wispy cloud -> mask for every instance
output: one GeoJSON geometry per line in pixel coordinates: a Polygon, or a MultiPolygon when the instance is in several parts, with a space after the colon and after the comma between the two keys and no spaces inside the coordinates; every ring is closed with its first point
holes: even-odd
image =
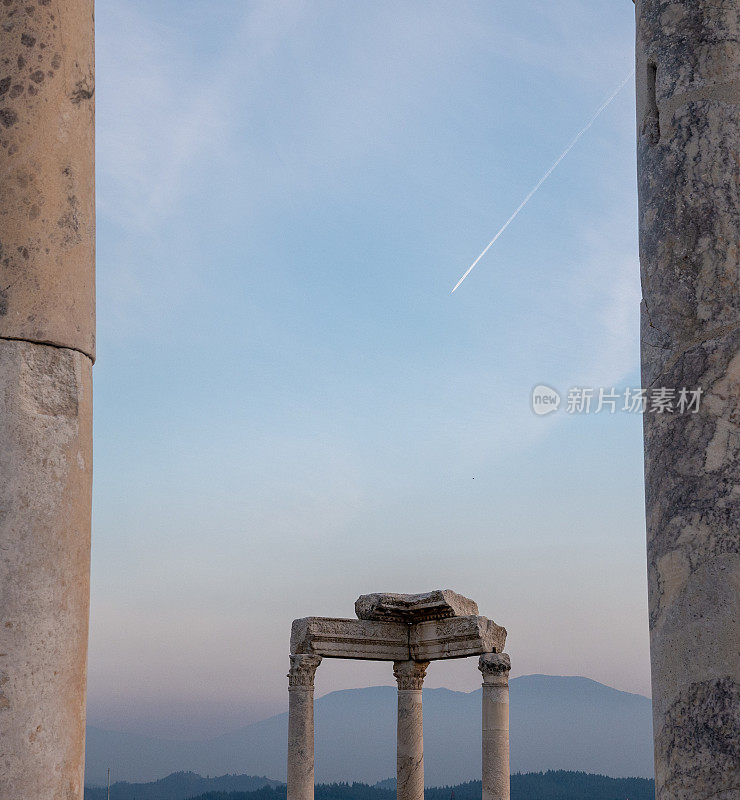
{"type": "Polygon", "coordinates": [[[149,7],[112,0],[99,13],[98,39],[100,211],[118,224],[150,232],[158,219],[172,213],[183,195],[211,171],[216,179],[222,172],[241,168],[246,178],[257,179],[254,200],[264,200],[264,190],[277,189],[283,194],[309,187],[340,165],[393,142],[403,145],[404,120],[420,114],[432,91],[477,50],[539,65],[549,73],[566,68],[566,79],[579,70],[579,83],[589,79],[597,92],[614,73],[618,41],[615,36],[614,53],[601,52],[601,70],[583,66],[595,53],[585,42],[578,20],[586,24],[593,13],[583,1],[570,0],[567,11],[538,7],[528,31],[519,17],[456,6],[452,15],[450,3],[411,4],[381,3],[363,7],[361,27],[348,9],[311,6],[297,0],[261,0],[240,6],[225,5],[234,12],[230,26],[221,28],[219,41],[210,51],[193,53],[178,27],[153,20],[149,7]],[[333,47],[341,63],[329,63],[314,51],[329,22],[335,26],[333,47]]]}
{"type": "Polygon", "coordinates": [[[205,161],[215,169],[229,163],[230,154],[223,146],[232,143],[239,101],[259,91],[265,68],[279,43],[301,23],[302,4],[294,2],[263,2],[249,5],[210,61],[192,54],[178,37],[178,29],[156,24],[137,4],[117,2],[109,4],[98,34],[98,72],[103,100],[99,104],[99,160],[102,176],[99,200],[101,212],[122,226],[149,232],[176,207],[199,162],[205,161]]]}

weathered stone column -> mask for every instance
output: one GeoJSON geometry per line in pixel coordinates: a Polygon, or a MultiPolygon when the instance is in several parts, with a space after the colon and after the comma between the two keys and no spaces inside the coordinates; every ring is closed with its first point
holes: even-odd
{"type": "Polygon", "coordinates": [[[508,680],[511,666],[508,654],[489,653],[480,656],[478,667],[483,674],[482,698],[482,800],[509,800],[510,796],[509,706],[509,689],[508,680]]]}
{"type": "Polygon", "coordinates": [[[93,0],[4,0],[0,10],[0,393],[0,797],[16,800],[81,800],[83,792],[85,700],[89,591],[89,551],[92,451],[92,400],[91,367],[94,356],[94,193],[93,0]]]}
{"type": "Polygon", "coordinates": [[[429,662],[408,661],[394,661],[394,672],[398,685],[397,752],[397,800],[424,800],[423,722],[422,699],[422,686],[429,662]]]}
{"type": "Polygon", "coordinates": [[[636,42],[639,216],[642,293],[642,380],[649,393],[664,386],[679,401],[682,388],[702,390],[699,413],[645,413],[644,421],[648,572],[657,800],[726,800],[737,797],[738,653],[738,588],[740,584],[738,545],[740,358],[738,351],[738,246],[740,242],[740,175],[738,170],[740,98],[739,10],[737,0],[638,0],[636,42]]]}
{"type": "Polygon", "coordinates": [[[290,655],[291,667],[288,674],[289,682],[288,766],[287,773],[287,800],[313,800],[314,794],[314,679],[316,670],[322,660],[321,656],[313,655],[290,655]]]}

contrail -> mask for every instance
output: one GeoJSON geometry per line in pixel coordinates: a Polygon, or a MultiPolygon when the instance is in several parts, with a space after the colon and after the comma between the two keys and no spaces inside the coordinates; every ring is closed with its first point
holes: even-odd
{"type": "Polygon", "coordinates": [[[463,275],[452,290],[451,294],[455,292],[487,252],[519,214],[533,196],[583,136],[592,126],[600,115],[611,103],[630,79],[634,76],[634,68],[602,104],[585,125],[572,140],[567,147],[553,164],[541,178],[492,239],[463,275]]]}

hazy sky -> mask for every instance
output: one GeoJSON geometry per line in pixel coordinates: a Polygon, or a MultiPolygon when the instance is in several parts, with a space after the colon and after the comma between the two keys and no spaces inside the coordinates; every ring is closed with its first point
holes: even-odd
{"type": "MultiPolygon", "coordinates": [[[[359,593],[452,588],[477,600],[482,612],[507,627],[514,673],[581,674],[629,691],[649,693],[640,417],[628,413],[534,416],[529,405],[532,386],[637,386],[639,353],[633,88],[630,82],[453,296],[450,289],[534,184],[633,66],[633,8],[627,0],[370,1],[97,0],[98,218],[98,332],[89,721],[107,727],[180,737],[218,733],[285,709],[290,621],[305,615],[351,616],[359,593]]],[[[324,661],[317,676],[317,691],[392,682],[391,666],[324,661]]],[[[426,685],[473,690],[481,680],[474,660],[431,665],[426,685]]]]}

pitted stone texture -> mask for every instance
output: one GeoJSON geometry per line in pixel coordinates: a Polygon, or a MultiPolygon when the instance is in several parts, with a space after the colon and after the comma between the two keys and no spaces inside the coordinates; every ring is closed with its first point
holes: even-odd
{"type": "Polygon", "coordinates": [[[707,709],[690,698],[708,697],[712,708],[724,709],[738,688],[738,592],[740,581],[736,506],[740,492],[738,410],[740,406],[738,247],[740,240],[740,22],[736,0],[683,0],[670,3],[645,0],[637,3],[638,170],[642,307],[642,370],[644,387],[700,388],[703,393],[699,414],[644,415],[647,536],[657,800],[728,796],[736,785],[726,756],[733,735],[727,726],[708,727],[707,709]]]}
{"type": "Polygon", "coordinates": [[[75,349],[95,358],[94,241],[94,71],[93,0],[38,1],[6,0],[0,6],[0,144],[4,173],[0,186],[0,337],[52,344],[75,349]]]}
{"type": "Polygon", "coordinates": [[[0,339],[0,419],[2,423],[2,446],[0,450],[0,754],[0,797],[22,800],[81,800],[83,789],[86,660],[88,628],[92,433],[91,359],[75,350],[0,339]]]}
{"type": "Polygon", "coordinates": [[[725,792],[706,796],[736,799],[740,790],[738,780],[740,776],[740,694],[737,681],[729,677],[712,681],[693,684],[677,695],[663,716],[663,725],[656,737],[656,761],[663,771],[659,777],[665,796],[675,800],[694,800],[697,796],[693,788],[706,774],[718,771],[727,776],[725,792]],[[690,760],[683,756],[688,750],[693,754],[690,760]]]}
{"type": "Polygon", "coordinates": [[[327,657],[366,660],[404,660],[409,659],[408,626],[400,623],[334,618],[308,617],[293,621],[291,633],[291,653],[299,654],[310,653],[327,657]]]}
{"type": "Polygon", "coordinates": [[[504,648],[507,634],[506,629],[483,616],[466,616],[418,623],[410,627],[409,638],[411,658],[421,661],[455,658],[463,658],[484,653],[501,652],[504,648]]]}
{"type": "Polygon", "coordinates": [[[736,157],[740,141],[740,59],[738,37],[738,7],[735,1],[684,0],[667,5],[657,0],[642,0],[637,6],[638,172],[641,274],[643,287],[642,322],[644,385],[661,385],[662,375],[685,350],[706,340],[723,338],[737,329],[740,314],[738,286],[738,247],[740,228],[740,168],[736,157]]]}
{"type": "Polygon", "coordinates": [[[387,620],[412,623],[458,616],[478,615],[478,607],[475,602],[450,590],[435,590],[427,593],[417,594],[376,593],[361,596],[355,603],[355,611],[358,619],[375,620],[387,620]]]}

